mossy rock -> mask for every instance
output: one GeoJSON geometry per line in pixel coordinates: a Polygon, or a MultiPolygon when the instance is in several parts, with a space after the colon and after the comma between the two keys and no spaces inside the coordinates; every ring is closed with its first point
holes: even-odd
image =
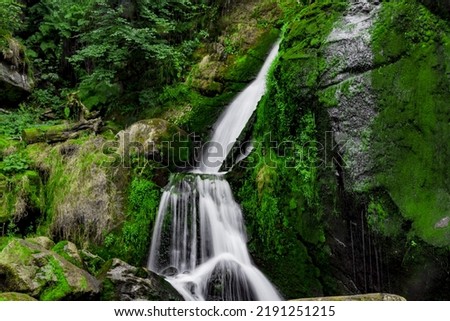
{"type": "Polygon", "coordinates": [[[412,232],[430,244],[441,247],[448,247],[450,243],[450,227],[445,223],[450,211],[450,201],[448,160],[450,156],[450,133],[448,123],[448,110],[450,98],[450,80],[448,76],[450,68],[450,28],[447,22],[430,13],[428,9],[414,1],[397,1],[384,3],[373,32],[375,37],[372,46],[377,62],[384,64],[372,73],[372,86],[377,95],[377,103],[379,114],[373,126],[371,152],[376,164],[376,180],[378,185],[386,189],[404,218],[412,222],[412,232]]]}
{"type": "Polygon", "coordinates": [[[10,217],[10,212],[8,209],[8,201],[7,197],[8,191],[8,181],[5,175],[0,174],[0,223],[3,223],[8,221],[10,217]]]}
{"type": "Polygon", "coordinates": [[[12,239],[0,254],[0,291],[7,292],[21,292],[42,300],[81,299],[85,299],[94,298],[100,291],[99,283],[95,278],[85,271],[72,264],[59,255],[54,252],[50,251],[39,245],[22,239],[12,239]]]}
{"type": "Polygon", "coordinates": [[[102,282],[102,300],[117,300],[121,301],[140,300],[163,301],[179,301],[183,300],[180,294],[162,277],[146,269],[134,267],[118,259],[112,259],[105,264],[100,273],[99,277],[102,282]]]}
{"type": "Polygon", "coordinates": [[[39,237],[28,238],[25,240],[34,243],[41,246],[47,250],[51,250],[55,245],[55,244],[52,240],[47,237],[43,236],[37,236],[39,237]]]}
{"type": "Polygon", "coordinates": [[[62,241],[58,243],[51,250],[60,255],[68,261],[74,265],[82,269],[84,268],[83,260],[82,259],[79,251],[74,243],[67,241],[62,241]]]}
{"type": "Polygon", "coordinates": [[[0,293],[0,301],[37,301],[36,299],[26,294],[13,292],[6,292],[4,293],[0,293]]]}
{"type": "Polygon", "coordinates": [[[189,167],[192,153],[192,144],[188,134],[176,126],[162,119],[149,119],[142,120],[132,125],[125,130],[118,133],[119,143],[119,148],[118,152],[124,161],[130,157],[138,158],[142,156],[164,164],[168,166],[182,166],[189,167]]]}

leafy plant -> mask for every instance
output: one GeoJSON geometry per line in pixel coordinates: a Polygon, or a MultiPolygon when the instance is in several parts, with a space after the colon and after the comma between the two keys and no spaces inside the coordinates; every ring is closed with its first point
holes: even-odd
{"type": "Polygon", "coordinates": [[[4,173],[18,173],[26,170],[29,168],[30,162],[27,156],[23,153],[18,152],[20,153],[16,153],[6,156],[0,164],[0,171],[4,173]]]}
{"type": "Polygon", "coordinates": [[[15,31],[19,30],[22,24],[21,16],[22,12],[22,4],[14,0],[0,0],[0,38],[7,36],[11,36],[15,31]]]}

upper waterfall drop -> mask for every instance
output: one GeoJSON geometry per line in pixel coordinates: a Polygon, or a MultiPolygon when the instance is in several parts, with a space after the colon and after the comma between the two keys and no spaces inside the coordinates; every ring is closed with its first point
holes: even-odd
{"type": "Polygon", "coordinates": [[[213,133],[209,142],[204,146],[198,166],[195,172],[206,173],[218,173],[222,165],[236,141],[250,119],[266,90],[266,78],[270,68],[278,53],[279,49],[279,40],[273,47],[257,76],[232,102],[221,115],[213,127],[213,133]]]}
{"type": "Polygon", "coordinates": [[[253,264],[247,248],[247,241],[241,208],[234,199],[230,186],[223,176],[218,173],[232,146],[251,117],[265,91],[267,73],[278,52],[280,43],[276,43],[255,80],[229,105],[215,124],[212,138],[203,151],[198,167],[192,173],[182,173],[173,175],[162,196],[158,213],[153,232],[148,265],[149,269],[164,276],[186,300],[281,300],[279,293],[259,270],[253,264]]]}

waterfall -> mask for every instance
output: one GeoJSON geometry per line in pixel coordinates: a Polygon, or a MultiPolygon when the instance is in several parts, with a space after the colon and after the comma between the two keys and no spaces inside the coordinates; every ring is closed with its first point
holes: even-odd
{"type": "Polygon", "coordinates": [[[235,201],[229,184],[219,171],[234,143],[251,117],[265,91],[267,73],[278,52],[278,42],[271,51],[255,80],[241,92],[225,110],[214,126],[212,138],[202,151],[198,167],[190,173],[173,174],[162,196],[152,238],[148,265],[149,269],[164,276],[186,300],[281,300],[280,295],[267,279],[253,264],[246,245],[247,241],[241,208],[235,201]]]}

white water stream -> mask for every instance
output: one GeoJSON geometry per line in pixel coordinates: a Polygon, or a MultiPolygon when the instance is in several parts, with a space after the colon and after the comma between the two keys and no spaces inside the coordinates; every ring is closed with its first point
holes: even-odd
{"type": "Polygon", "coordinates": [[[251,117],[266,89],[266,78],[268,71],[278,52],[278,42],[271,51],[257,77],[225,110],[215,125],[211,141],[204,150],[198,167],[191,173],[173,175],[161,199],[159,210],[153,233],[148,265],[149,269],[164,276],[186,300],[281,300],[280,295],[267,279],[253,264],[246,245],[246,236],[241,208],[235,201],[229,184],[219,172],[222,165],[230,150],[251,117]]]}

